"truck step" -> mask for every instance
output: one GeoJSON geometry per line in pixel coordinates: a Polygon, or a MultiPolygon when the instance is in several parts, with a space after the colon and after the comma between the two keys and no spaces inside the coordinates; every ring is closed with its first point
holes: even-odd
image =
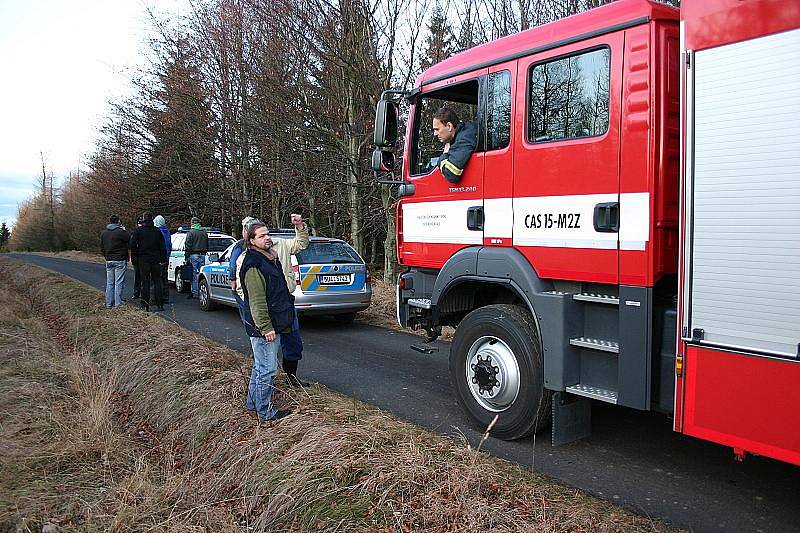
{"type": "Polygon", "coordinates": [[[616,391],[580,384],[570,386],[566,387],[566,391],[573,394],[598,400],[613,404],[617,404],[618,395],[616,391]]]}
{"type": "Polygon", "coordinates": [[[570,339],[570,344],[575,346],[619,354],[619,343],[614,341],[582,337],[570,339]]]}
{"type": "Polygon", "coordinates": [[[425,344],[421,343],[421,344],[410,345],[411,349],[421,353],[430,355],[435,353],[439,351],[439,348],[430,344],[425,344]]]}
{"type": "Polygon", "coordinates": [[[573,295],[573,300],[607,304],[612,305],[619,305],[619,299],[617,296],[593,293],[581,293],[573,295]]]}
{"type": "Polygon", "coordinates": [[[425,309],[431,309],[431,300],[429,299],[417,298],[419,299],[409,299],[407,302],[409,306],[425,309]]]}

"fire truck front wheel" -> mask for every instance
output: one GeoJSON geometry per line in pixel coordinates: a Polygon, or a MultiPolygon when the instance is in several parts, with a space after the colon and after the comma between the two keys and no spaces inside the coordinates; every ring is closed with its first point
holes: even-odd
{"type": "Polygon", "coordinates": [[[530,435],[548,423],[551,403],[551,393],[545,390],[543,362],[536,324],[528,311],[515,305],[500,304],[486,306],[470,312],[458,326],[451,347],[449,365],[451,382],[456,392],[459,403],[480,431],[485,431],[497,416],[496,421],[490,430],[491,435],[508,441],[530,435]]]}

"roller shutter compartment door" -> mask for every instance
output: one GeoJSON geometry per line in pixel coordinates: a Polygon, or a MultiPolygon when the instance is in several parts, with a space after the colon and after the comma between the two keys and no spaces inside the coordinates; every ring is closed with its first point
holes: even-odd
{"type": "Polygon", "coordinates": [[[693,166],[691,229],[691,302],[690,328],[704,344],[797,358],[800,339],[800,29],[697,52],[694,56],[693,166]]]}

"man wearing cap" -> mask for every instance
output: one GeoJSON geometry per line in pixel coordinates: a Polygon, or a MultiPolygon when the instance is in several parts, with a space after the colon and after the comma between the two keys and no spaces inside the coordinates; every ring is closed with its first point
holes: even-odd
{"type": "Polygon", "coordinates": [[[205,265],[208,248],[208,233],[202,228],[200,219],[197,217],[192,217],[191,222],[191,228],[187,235],[185,242],[185,262],[192,265],[192,273],[191,292],[187,299],[198,298],[198,277],[200,268],[205,265]]]}
{"type": "MultiPolygon", "coordinates": [[[[309,244],[309,229],[299,214],[291,214],[291,221],[295,228],[295,239],[274,239],[267,237],[266,245],[271,253],[276,255],[282,270],[288,291],[291,295],[296,288],[296,284],[292,267],[291,256],[306,249],[309,244]]],[[[299,321],[295,309],[291,326],[292,327],[280,332],[281,349],[282,357],[281,365],[291,386],[300,387],[309,385],[297,377],[298,362],[302,357],[303,348],[299,328],[299,321]]],[[[231,254],[231,286],[237,293],[237,302],[243,302],[244,298],[240,285],[239,275],[238,271],[244,259],[244,254],[239,253],[234,256],[235,250],[231,254]]],[[[247,221],[248,225],[243,234],[246,235],[251,225],[260,221],[252,220],[248,217],[243,220],[243,226],[247,221]]],[[[243,305],[240,304],[240,313],[243,305]]]]}

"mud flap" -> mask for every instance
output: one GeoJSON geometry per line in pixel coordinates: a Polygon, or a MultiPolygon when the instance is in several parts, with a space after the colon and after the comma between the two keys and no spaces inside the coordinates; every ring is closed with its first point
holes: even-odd
{"type": "Polygon", "coordinates": [[[552,399],[552,445],[557,446],[573,442],[589,436],[591,432],[591,399],[564,392],[554,392],[552,399]]]}

